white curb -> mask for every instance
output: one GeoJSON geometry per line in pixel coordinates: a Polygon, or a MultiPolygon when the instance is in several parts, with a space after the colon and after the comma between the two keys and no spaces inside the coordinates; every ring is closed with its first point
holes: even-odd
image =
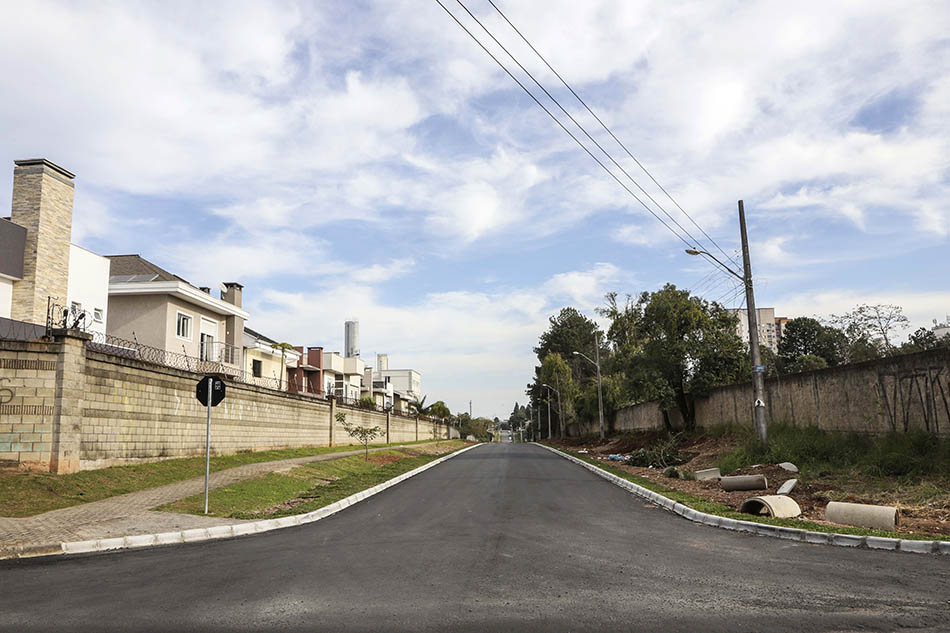
{"type": "MultiPolygon", "coordinates": [[[[189,529],[180,531],[59,543],[61,551],[44,553],[38,556],[52,556],[60,554],[74,554],[134,549],[172,544],[188,543],[247,535],[310,523],[327,517],[383,491],[449,459],[481,445],[475,444],[444,456],[375,486],[308,513],[252,522],[203,528],[189,529]]],[[[25,554],[20,557],[31,557],[25,554]]]]}
{"type": "Polygon", "coordinates": [[[928,541],[884,538],[880,537],[818,532],[726,518],[697,511],[655,492],[619,477],[585,461],[546,445],[535,442],[535,444],[582,466],[613,483],[644,499],[671,511],[691,521],[724,529],[808,543],[840,546],[853,548],[858,547],[879,550],[887,550],[930,554],[928,553],[950,554],[950,541],[928,541]]]}

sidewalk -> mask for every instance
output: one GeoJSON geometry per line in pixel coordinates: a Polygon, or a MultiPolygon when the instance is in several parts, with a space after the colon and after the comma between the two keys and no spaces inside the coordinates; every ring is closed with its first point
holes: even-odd
{"type": "MultiPolygon", "coordinates": [[[[205,477],[201,476],[179,482],[22,518],[0,518],[0,559],[15,557],[22,552],[41,550],[48,547],[59,548],[59,543],[122,536],[129,536],[242,523],[247,522],[242,520],[149,511],[152,508],[203,492],[205,477]]],[[[220,488],[247,479],[309,463],[332,460],[364,453],[363,449],[244,465],[211,473],[209,484],[210,489],[220,488]]],[[[370,452],[395,449],[400,446],[372,448],[370,452]]]]}

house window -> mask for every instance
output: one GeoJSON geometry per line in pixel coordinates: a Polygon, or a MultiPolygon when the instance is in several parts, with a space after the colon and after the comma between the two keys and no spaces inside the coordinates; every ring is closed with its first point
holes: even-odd
{"type": "Polygon", "coordinates": [[[179,338],[190,340],[192,339],[192,317],[180,312],[177,315],[177,320],[176,333],[179,338]]]}
{"type": "Polygon", "coordinates": [[[208,334],[202,333],[200,336],[200,359],[203,361],[211,361],[215,360],[214,355],[214,337],[208,334]]]}
{"type": "Polygon", "coordinates": [[[100,324],[103,320],[103,310],[100,308],[95,308],[93,313],[94,315],[94,321],[100,324]]]}
{"type": "Polygon", "coordinates": [[[262,377],[262,360],[252,360],[252,373],[253,377],[258,378],[262,377]]]}

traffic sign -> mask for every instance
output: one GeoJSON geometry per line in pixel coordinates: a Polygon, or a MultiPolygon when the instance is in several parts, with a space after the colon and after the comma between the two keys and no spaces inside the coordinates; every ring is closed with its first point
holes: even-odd
{"type": "Polygon", "coordinates": [[[211,384],[211,406],[216,406],[224,399],[226,390],[224,381],[220,378],[212,375],[199,380],[196,386],[196,396],[199,402],[204,406],[208,406],[208,400],[209,380],[211,384]]]}
{"type": "Polygon", "coordinates": [[[754,366],[754,372],[757,373],[765,373],[766,371],[766,366],[764,365],[758,365],[754,366]]]}

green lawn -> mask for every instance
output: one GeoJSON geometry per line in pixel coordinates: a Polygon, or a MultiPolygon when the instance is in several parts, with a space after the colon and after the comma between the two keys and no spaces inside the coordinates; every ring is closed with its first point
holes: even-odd
{"type": "MultiPolygon", "coordinates": [[[[134,465],[118,466],[63,475],[43,473],[12,472],[0,475],[0,517],[26,517],[57,509],[159,486],[203,475],[206,460],[201,456],[134,465]]],[[[210,468],[213,472],[247,464],[355,450],[361,446],[327,446],[237,453],[232,455],[211,456],[210,468]]],[[[390,445],[399,446],[434,442],[430,439],[390,445]]],[[[370,447],[383,447],[387,444],[375,444],[370,447]]]]}
{"type": "MultiPolygon", "coordinates": [[[[450,441],[438,454],[412,455],[400,450],[384,451],[370,456],[372,461],[367,461],[361,456],[353,456],[340,459],[303,465],[284,473],[272,473],[211,491],[209,498],[209,516],[245,519],[267,519],[309,512],[386,481],[463,447],[462,441],[450,441]],[[373,459],[399,460],[386,463],[374,463],[373,459]]],[[[203,515],[203,493],[161,507],[156,510],[203,515]]]]}
{"type": "Polygon", "coordinates": [[[709,514],[735,519],[825,533],[834,533],[918,540],[950,540],[949,536],[919,533],[901,533],[855,527],[822,524],[800,519],[780,519],[743,514],[729,507],[693,494],[680,491],[663,486],[649,480],[630,473],[622,469],[578,453],[557,447],[562,451],[609,472],[699,511],[709,514]]]}

